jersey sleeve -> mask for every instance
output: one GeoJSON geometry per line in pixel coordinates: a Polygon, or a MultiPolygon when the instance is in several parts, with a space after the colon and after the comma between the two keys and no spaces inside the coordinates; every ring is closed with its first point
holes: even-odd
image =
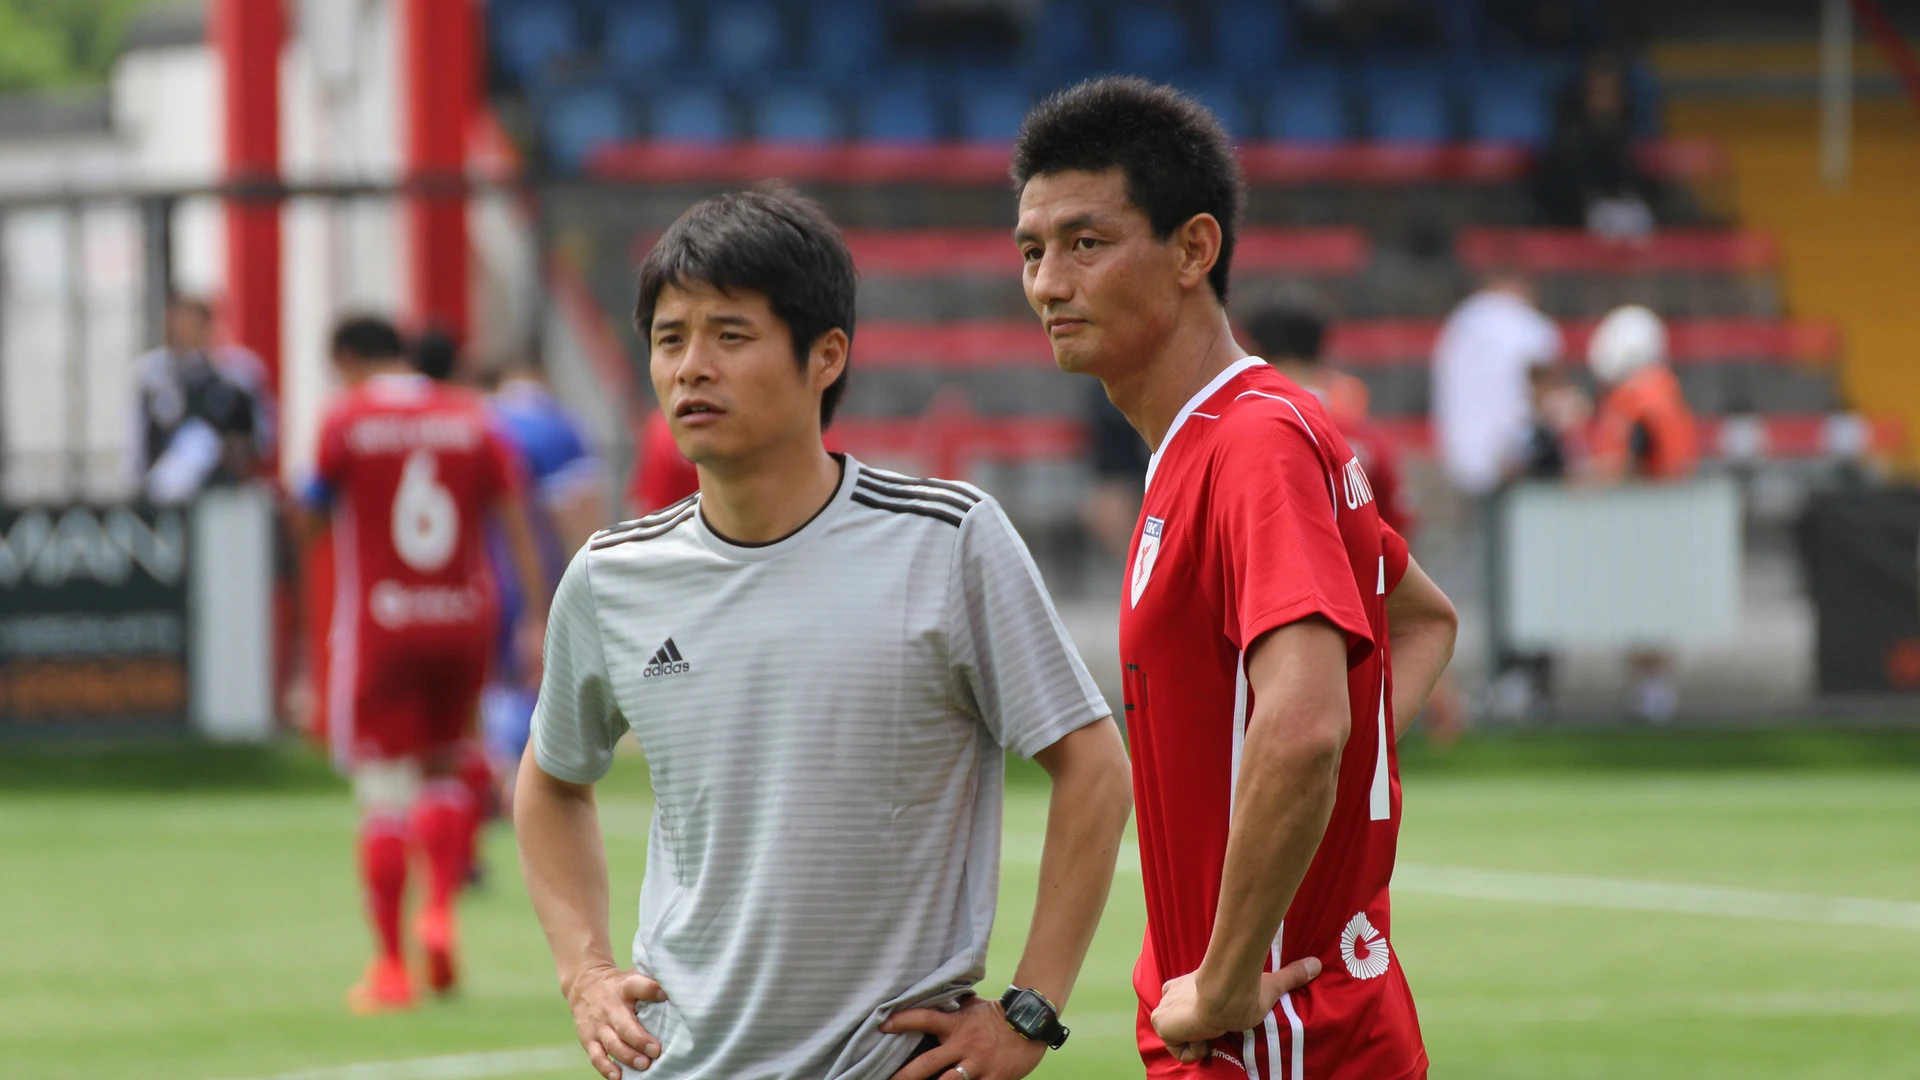
{"type": "Polygon", "coordinates": [[[1266,632],[1317,614],[1345,632],[1350,653],[1369,652],[1374,640],[1334,510],[1332,479],[1311,431],[1290,417],[1264,416],[1241,427],[1239,435],[1228,444],[1233,459],[1215,463],[1212,496],[1218,553],[1226,572],[1225,635],[1244,651],[1266,632]]]}
{"type": "Polygon", "coordinates": [[[1383,519],[1380,527],[1384,577],[1382,592],[1388,594],[1394,592],[1406,574],[1411,558],[1409,545],[1400,532],[1383,519]]]}
{"type": "Polygon", "coordinates": [[[1055,610],[1030,554],[996,501],[986,499],[971,509],[962,522],[950,569],[948,631],[952,671],[963,705],[988,728],[999,745],[1028,759],[1071,732],[1111,714],[1055,610]]]}
{"type": "Polygon", "coordinates": [[[565,571],[552,602],[546,631],[544,672],[529,736],[539,767],[552,776],[573,783],[592,783],[603,777],[611,765],[614,745],[629,726],[617,707],[605,656],[590,580],[589,549],[583,548],[565,571]]]}

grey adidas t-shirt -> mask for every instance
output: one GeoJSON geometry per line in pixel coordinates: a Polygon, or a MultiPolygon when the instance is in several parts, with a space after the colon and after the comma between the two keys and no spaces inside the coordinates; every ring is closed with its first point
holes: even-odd
{"type": "Polygon", "coordinates": [[[846,460],[840,488],[817,517],[792,536],[767,546],[735,546],[707,529],[696,498],[596,536],[567,569],[552,608],[532,743],[540,768],[563,780],[588,784],[607,772],[617,737],[632,729],[649,761],[656,797],[633,962],[663,985],[670,1001],[641,1006],[640,1019],[664,1046],[648,1080],[884,1080],[906,1060],[920,1037],[883,1035],[877,1027],[898,1008],[949,1003],[982,978],[997,892],[1005,749],[1028,757],[1109,712],[1060,622],[1028,553],[997,503],[969,485],[904,477],[846,460]]]}

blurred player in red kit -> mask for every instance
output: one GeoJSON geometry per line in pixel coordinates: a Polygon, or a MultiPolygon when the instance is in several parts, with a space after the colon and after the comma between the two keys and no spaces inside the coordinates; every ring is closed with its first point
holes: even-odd
{"type": "Polygon", "coordinates": [[[1135,975],[1138,1044],[1150,1077],[1244,1076],[1256,1080],[1410,1080],[1427,1075],[1427,1060],[1410,990],[1392,949],[1388,893],[1401,813],[1394,739],[1423,703],[1453,651],[1455,612],[1383,520],[1365,470],[1317,398],[1237,345],[1224,306],[1243,193],[1238,163],[1218,121],[1189,98],[1141,79],[1107,78],[1086,82],[1046,100],[1027,117],[1014,148],[1012,172],[1021,197],[1014,239],[1023,260],[1026,297],[1043,322],[1062,370],[1094,375],[1154,451],[1122,598],[1120,648],[1149,927],[1135,975]]]}
{"type": "MultiPolygon", "coordinates": [[[[409,368],[398,331],[378,317],[344,319],[332,336],[331,355],[348,389],[323,419],[314,476],[301,493],[311,529],[331,524],[336,586],[329,640],[327,724],[336,762],[350,773],[362,811],[358,862],[380,951],[347,999],[354,1011],[373,1012],[410,1006],[413,986],[402,956],[401,919],[410,853],[420,851],[427,870],[427,898],[414,923],[414,934],[426,955],[428,984],[443,993],[455,982],[453,901],[466,876],[479,816],[468,789],[455,775],[459,748],[473,736],[477,706],[495,641],[497,600],[483,541],[486,521],[497,517],[514,551],[516,569],[534,597],[544,596],[540,567],[519,491],[521,483],[513,453],[493,431],[479,395],[435,383],[409,368]]],[[[534,648],[544,608],[532,611],[520,630],[525,647],[534,648]]]]}

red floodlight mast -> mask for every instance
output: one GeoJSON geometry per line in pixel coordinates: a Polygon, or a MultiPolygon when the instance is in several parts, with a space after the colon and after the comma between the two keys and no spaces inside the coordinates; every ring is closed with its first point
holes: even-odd
{"type": "Polygon", "coordinates": [[[277,391],[281,373],[281,284],[282,238],[279,199],[271,194],[280,182],[279,67],[285,28],[281,0],[216,0],[213,7],[215,43],[223,76],[224,182],[234,185],[261,187],[263,196],[238,195],[225,198],[227,268],[224,306],[233,338],[259,355],[266,367],[270,383],[277,391]]]}

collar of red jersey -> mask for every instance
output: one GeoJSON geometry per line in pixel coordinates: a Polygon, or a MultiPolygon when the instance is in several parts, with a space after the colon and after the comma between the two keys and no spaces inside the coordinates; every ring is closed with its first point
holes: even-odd
{"type": "Polygon", "coordinates": [[[1159,461],[1187,420],[1199,406],[1214,395],[1230,381],[1251,368],[1266,363],[1262,357],[1250,356],[1231,364],[1186,402],[1176,416],[1158,448],[1151,456],[1147,470],[1145,486],[1150,488],[1159,461]]]}

